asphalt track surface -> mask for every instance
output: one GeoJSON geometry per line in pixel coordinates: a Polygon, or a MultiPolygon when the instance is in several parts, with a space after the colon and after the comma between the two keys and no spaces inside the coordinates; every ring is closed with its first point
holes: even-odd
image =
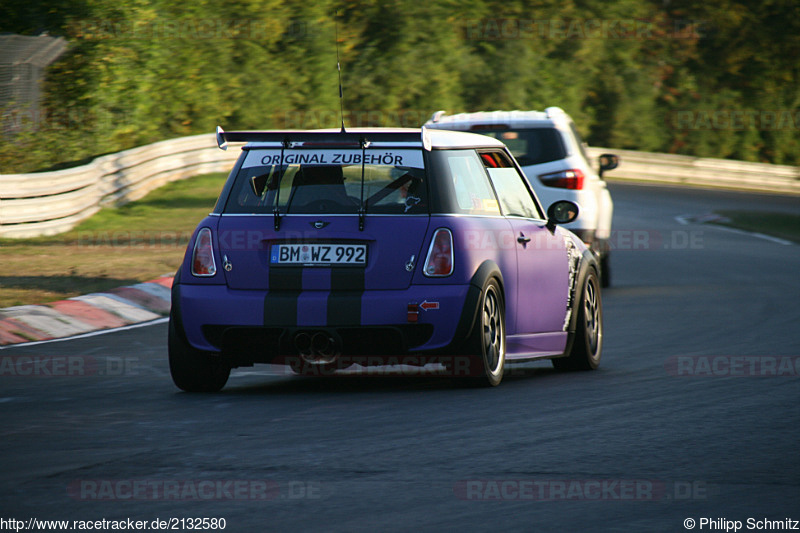
{"type": "Polygon", "coordinates": [[[700,224],[680,224],[674,217],[725,208],[800,212],[798,198],[611,184],[616,205],[612,287],[604,292],[605,346],[598,372],[557,373],[545,362],[509,369],[501,386],[491,389],[465,389],[437,376],[393,376],[312,378],[278,375],[267,367],[235,370],[225,390],[212,396],[180,393],[169,380],[165,323],[87,338],[0,349],[0,518],[82,520],[225,518],[227,531],[685,531],[684,519],[694,518],[696,531],[712,529],[704,519],[739,521],[747,531],[747,520],[800,520],[800,333],[800,280],[800,248],[700,224]],[[41,365],[29,374],[12,376],[24,357],[41,365]]]}

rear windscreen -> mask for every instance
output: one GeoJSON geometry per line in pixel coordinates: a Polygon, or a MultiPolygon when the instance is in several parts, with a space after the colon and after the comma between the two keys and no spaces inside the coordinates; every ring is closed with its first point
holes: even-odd
{"type": "Polygon", "coordinates": [[[492,130],[482,127],[476,133],[487,135],[501,140],[509,149],[521,166],[540,164],[562,159],[568,156],[560,133],[555,128],[505,129],[492,130]]]}
{"type": "Polygon", "coordinates": [[[357,214],[363,201],[367,214],[428,214],[427,185],[421,150],[368,150],[362,153],[361,149],[298,149],[286,150],[282,153],[280,149],[250,149],[237,175],[224,209],[224,213],[273,214],[277,205],[280,214],[357,214]]]}

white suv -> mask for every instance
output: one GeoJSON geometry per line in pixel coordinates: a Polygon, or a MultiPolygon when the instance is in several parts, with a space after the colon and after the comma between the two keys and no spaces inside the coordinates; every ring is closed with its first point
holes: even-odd
{"type": "Polygon", "coordinates": [[[569,200],[578,204],[580,211],[577,220],[565,226],[579,236],[600,258],[602,284],[607,287],[610,283],[609,244],[613,211],[613,202],[602,176],[603,172],[617,167],[619,158],[612,154],[601,154],[598,163],[598,172],[594,169],[585,150],[585,146],[571,118],[559,107],[550,107],[542,111],[504,111],[465,113],[448,116],[444,111],[437,111],[424,126],[429,128],[476,132],[498,138],[506,144],[513,154],[533,187],[544,208],[559,200],[569,200]]]}

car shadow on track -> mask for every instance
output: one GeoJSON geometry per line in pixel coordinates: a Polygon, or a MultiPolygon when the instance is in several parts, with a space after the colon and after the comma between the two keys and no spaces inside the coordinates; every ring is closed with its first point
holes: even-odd
{"type": "MultiPolygon", "coordinates": [[[[311,394],[318,393],[373,393],[428,390],[494,390],[494,387],[475,386],[441,372],[432,371],[426,372],[415,371],[412,376],[386,366],[385,371],[353,375],[335,373],[331,375],[319,376],[304,376],[294,375],[290,372],[280,375],[270,372],[261,372],[257,370],[237,375],[235,370],[225,388],[217,394],[227,397],[236,396],[311,394]]],[[[568,378],[568,373],[560,372],[548,366],[508,366],[499,388],[515,388],[515,385],[537,385],[554,383],[553,379],[560,382],[561,377],[568,378]]]]}

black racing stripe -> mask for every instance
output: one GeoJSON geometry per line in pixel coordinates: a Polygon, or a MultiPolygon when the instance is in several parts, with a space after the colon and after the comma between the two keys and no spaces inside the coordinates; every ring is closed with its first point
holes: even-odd
{"type": "Polygon", "coordinates": [[[298,298],[302,290],[302,268],[286,267],[272,267],[269,273],[269,288],[264,303],[264,326],[292,326],[297,325],[297,318],[298,298]]]}
{"type": "Polygon", "coordinates": [[[331,274],[331,291],[354,291],[363,292],[365,288],[365,268],[357,267],[333,267],[331,274]]]}
{"type": "Polygon", "coordinates": [[[361,326],[361,310],[362,298],[365,287],[365,268],[333,268],[331,274],[331,291],[327,303],[327,326],[361,326]]]}
{"type": "Polygon", "coordinates": [[[302,291],[303,267],[271,267],[269,270],[269,289],[280,291],[302,291]]]}
{"type": "Polygon", "coordinates": [[[327,307],[327,320],[328,326],[361,326],[361,299],[364,291],[340,291],[331,293],[328,298],[327,307]]]}

